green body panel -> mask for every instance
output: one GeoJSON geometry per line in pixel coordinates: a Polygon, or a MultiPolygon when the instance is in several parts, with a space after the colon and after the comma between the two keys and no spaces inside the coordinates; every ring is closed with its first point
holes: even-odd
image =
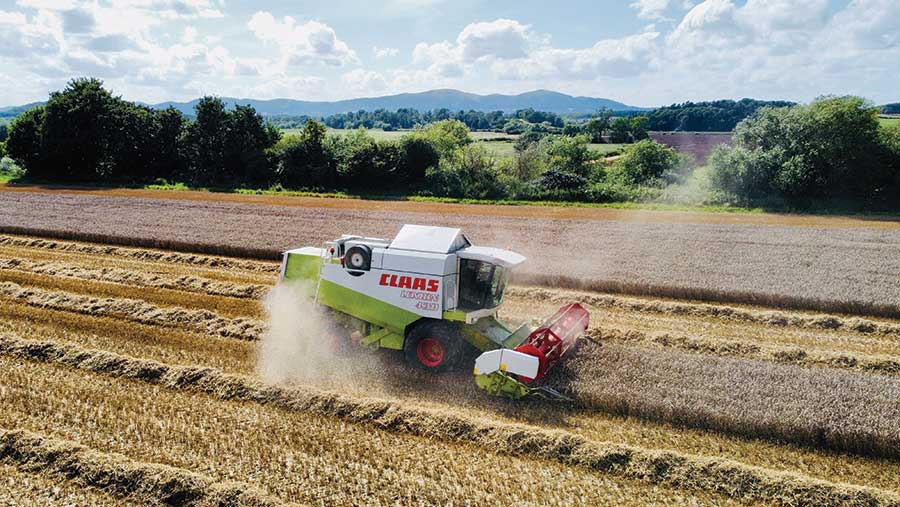
{"type": "Polygon", "coordinates": [[[476,375],[475,378],[476,383],[480,388],[493,395],[503,397],[514,399],[519,399],[529,394],[531,389],[521,382],[502,372],[497,371],[486,375],[476,375]]]}
{"type": "Polygon", "coordinates": [[[380,348],[378,347],[400,350],[402,350],[404,343],[404,335],[394,332],[387,328],[380,328],[362,339],[361,343],[366,346],[372,348],[380,348]]]}
{"type": "Polygon", "coordinates": [[[457,321],[461,322],[465,322],[466,318],[466,313],[462,311],[456,310],[450,311],[444,311],[442,315],[443,320],[457,321]]]}
{"type": "Polygon", "coordinates": [[[317,281],[324,260],[319,255],[306,255],[294,253],[288,254],[284,272],[284,280],[307,280],[313,282],[317,281]]]}
{"type": "Polygon", "coordinates": [[[401,337],[401,344],[397,347],[395,338],[389,341],[395,345],[390,348],[402,348],[402,338],[408,325],[422,318],[421,316],[359,292],[347,288],[323,279],[319,283],[317,299],[319,303],[382,328],[386,328],[401,337]]]}

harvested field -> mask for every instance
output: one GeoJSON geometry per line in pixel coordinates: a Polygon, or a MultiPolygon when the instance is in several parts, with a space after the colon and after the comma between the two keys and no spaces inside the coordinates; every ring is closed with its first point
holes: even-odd
{"type": "MultiPolygon", "coordinates": [[[[0,192],[0,230],[34,229],[65,238],[92,239],[144,246],[159,246],[232,255],[255,255],[276,259],[280,250],[303,245],[315,245],[346,232],[391,237],[403,223],[437,224],[462,227],[476,243],[513,247],[530,258],[518,281],[591,290],[838,312],[900,317],[900,255],[900,227],[894,222],[873,222],[870,227],[830,226],[846,222],[811,218],[808,225],[765,225],[729,225],[705,222],[695,216],[690,223],[659,219],[641,220],[652,211],[618,220],[567,218],[520,218],[501,215],[453,216],[431,212],[384,212],[346,208],[318,208],[295,206],[246,205],[225,202],[107,197],[58,193],[0,192]],[[527,241],[508,231],[530,230],[527,241]]],[[[266,270],[277,271],[277,265],[268,264],[266,270]]]]}
{"type": "MultiPolygon", "coordinates": [[[[516,323],[549,313],[560,301],[579,300],[591,307],[594,332],[606,343],[601,349],[588,345],[556,372],[555,385],[578,397],[577,405],[563,406],[536,401],[515,404],[486,397],[473,386],[469,372],[435,378],[405,368],[392,353],[363,353],[329,361],[330,374],[279,387],[263,382],[257,372],[257,339],[265,332],[256,295],[274,278],[268,263],[211,268],[216,259],[194,254],[191,265],[162,253],[117,247],[105,254],[84,243],[60,242],[53,246],[23,237],[0,238],[0,328],[0,466],[40,482],[66,477],[59,498],[98,498],[96,504],[158,499],[161,491],[190,491],[200,504],[241,489],[248,505],[292,503],[316,505],[384,504],[563,505],[900,505],[899,380],[888,371],[812,360],[831,354],[898,361],[900,346],[895,321],[870,317],[847,317],[515,286],[502,317],[516,323]],[[808,361],[783,361],[777,350],[806,350],[808,361]],[[115,480],[103,478],[105,471],[116,470],[115,480]]],[[[11,495],[40,499],[19,483],[7,487],[11,495]]]]}

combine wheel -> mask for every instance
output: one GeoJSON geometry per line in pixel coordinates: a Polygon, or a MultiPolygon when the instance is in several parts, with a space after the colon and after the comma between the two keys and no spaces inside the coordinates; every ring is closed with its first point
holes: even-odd
{"type": "Polygon", "coordinates": [[[457,329],[454,325],[441,321],[424,321],[415,325],[408,333],[404,345],[404,353],[408,363],[422,370],[434,372],[442,372],[448,370],[456,363],[462,348],[462,339],[457,329]]]}

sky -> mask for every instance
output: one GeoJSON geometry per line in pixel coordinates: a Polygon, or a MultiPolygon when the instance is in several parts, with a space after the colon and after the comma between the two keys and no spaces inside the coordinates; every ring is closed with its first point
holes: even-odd
{"type": "Polygon", "coordinates": [[[477,93],[518,93],[542,88],[577,95],[608,98],[639,106],[656,106],[678,102],[748,97],[806,102],[824,94],[858,94],[878,103],[900,101],[900,0],[560,0],[555,2],[523,0],[246,1],[236,0],[0,0],[0,106],[43,100],[73,77],[95,76],[123,98],[151,103],[213,95],[260,99],[281,98],[328,100],[448,88],[477,93]]]}

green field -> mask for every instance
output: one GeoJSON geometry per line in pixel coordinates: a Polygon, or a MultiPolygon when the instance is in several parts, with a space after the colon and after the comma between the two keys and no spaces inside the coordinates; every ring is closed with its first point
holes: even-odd
{"type": "MultiPolygon", "coordinates": [[[[512,157],[514,153],[514,141],[519,135],[497,132],[488,132],[476,131],[471,133],[471,137],[478,142],[483,142],[486,148],[495,155],[501,157],[512,157]]],[[[398,140],[409,133],[409,131],[385,131],[377,129],[368,129],[367,133],[377,140],[398,140]]],[[[621,151],[625,144],[590,144],[588,148],[605,154],[616,151],[621,151]]],[[[328,133],[337,135],[347,133],[349,129],[335,129],[329,128],[328,133]]],[[[283,134],[299,134],[303,129],[282,129],[283,134]]]]}
{"type": "Polygon", "coordinates": [[[879,116],[879,120],[882,126],[896,125],[900,123],[900,116],[893,116],[889,117],[885,116],[879,116]]]}

